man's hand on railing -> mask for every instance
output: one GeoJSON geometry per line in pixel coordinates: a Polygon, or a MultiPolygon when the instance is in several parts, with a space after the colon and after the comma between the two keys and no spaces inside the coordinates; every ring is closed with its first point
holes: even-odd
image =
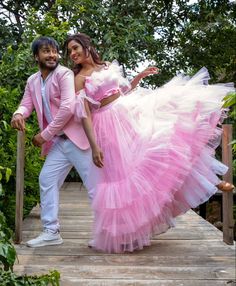
{"type": "Polygon", "coordinates": [[[18,113],[14,114],[11,120],[11,127],[17,129],[21,131],[25,131],[25,121],[22,114],[18,113]]]}
{"type": "Polygon", "coordinates": [[[33,145],[37,147],[41,147],[43,143],[47,142],[46,141],[41,135],[39,132],[38,134],[36,134],[32,140],[33,145]]]}

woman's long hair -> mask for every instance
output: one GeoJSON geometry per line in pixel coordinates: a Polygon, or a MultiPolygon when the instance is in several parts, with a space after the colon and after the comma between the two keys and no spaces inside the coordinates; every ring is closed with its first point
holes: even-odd
{"type": "MultiPolygon", "coordinates": [[[[79,34],[69,35],[64,45],[65,54],[68,59],[68,46],[69,42],[73,40],[81,45],[84,51],[87,56],[91,55],[91,56],[93,60],[96,64],[101,65],[106,64],[100,58],[100,57],[93,45],[91,43],[90,37],[87,35],[83,33],[77,33],[79,34]]],[[[79,73],[82,67],[81,64],[78,64],[73,67],[73,70],[75,74],[75,75],[79,73]]]]}

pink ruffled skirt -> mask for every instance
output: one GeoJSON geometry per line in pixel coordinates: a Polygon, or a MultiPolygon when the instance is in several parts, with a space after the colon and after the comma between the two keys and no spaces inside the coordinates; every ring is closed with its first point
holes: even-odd
{"type": "Polygon", "coordinates": [[[225,112],[222,108],[222,101],[225,95],[234,88],[224,85],[203,85],[204,81],[208,76],[207,70],[203,69],[191,79],[179,75],[162,87],[155,90],[138,89],[93,113],[93,121],[97,142],[104,154],[103,180],[97,187],[96,194],[92,204],[95,216],[93,231],[94,241],[94,248],[110,253],[118,253],[140,249],[149,244],[152,235],[164,232],[174,225],[174,218],[192,208],[196,207],[210,198],[217,190],[216,186],[220,181],[217,175],[222,175],[227,172],[227,167],[215,159],[215,148],[219,145],[221,134],[220,124],[225,116],[225,112]]]}

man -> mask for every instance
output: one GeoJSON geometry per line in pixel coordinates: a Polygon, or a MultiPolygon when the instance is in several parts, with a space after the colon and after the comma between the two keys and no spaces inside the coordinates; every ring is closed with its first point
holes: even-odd
{"type": "Polygon", "coordinates": [[[47,156],[39,177],[41,209],[41,219],[43,227],[43,231],[38,237],[27,242],[28,247],[38,247],[48,245],[54,245],[63,243],[59,230],[58,209],[59,211],[59,190],[73,165],[79,173],[82,180],[88,191],[90,199],[93,197],[94,188],[98,176],[89,177],[91,168],[95,168],[92,162],[92,157],[87,138],[80,123],[74,121],[73,112],[73,106],[75,98],[74,80],[74,76],[72,71],[58,64],[59,60],[59,48],[57,42],[53,39],[49,37],[40,37],[32,43],[32,51],[35,59],[38,65],[39,71],[28,78],[23,98],[18,108],[14,113],[11,122],[12,127],[22,131],[25,131],[25,120],[32,112],[34,108],[36,111],[39,125],[41,132],[34,136],[33,143],[35,146],[42,147],[42,154],[47,156]]]}

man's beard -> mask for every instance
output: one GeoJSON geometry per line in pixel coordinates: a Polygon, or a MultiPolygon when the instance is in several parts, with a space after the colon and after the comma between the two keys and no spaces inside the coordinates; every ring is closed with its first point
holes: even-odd
{"type": "Polygon", "coordinates": [[[49,66],[43,62],[38,62],[40,69],[43,69],[46,70],[44,69],[52,71],[53,70],[58,66],[59,62],[60,61],[56,61],[54,66],[49,66]]]}

